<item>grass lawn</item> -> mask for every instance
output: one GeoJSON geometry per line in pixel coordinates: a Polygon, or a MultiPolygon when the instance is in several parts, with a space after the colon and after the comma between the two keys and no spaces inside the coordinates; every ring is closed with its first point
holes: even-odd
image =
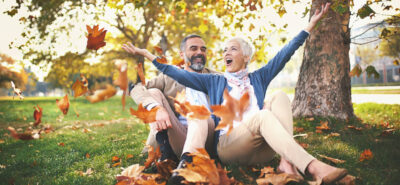
{"type": "MultiPolygon", "coordinates": [[[[398,88],[392,89],[369,89],[361,87],[352,88],[351,92],[353,93],[351,94],[400,94],[400,85],[398,88]]],[[[295,92],[295,88],[293,87],[285,87],[281,88],[277,88],[271,89],[271,93],[272,92],[279,90],[280,90],[288,94],[294,94],[295,92]]]]}
{"type": "MultiPolygon", "coordinates": [[[[129,114],[128,109],[123,110],[118,96],[102,102],[91,104],[82,98],[75,99],[70,97],[71,105],[68,113],[65,117],[59,116],[62,114],[55,104],[55,98],[28,98],[22,101],[18,100],[0,100],[0,184],[116,184],[115,176],[121,172],[121,168],[137,163],[143,164],[147,156],[140,154],[148,132],[148,126],[144,124],[129,114]],[[12,139],[6,129],[9,125],[24,130],[32,124],[34,107],[37,104],[43,108],[43,114],[41,126],[50,124],[54,131],[43,135],[37,140],[24,141],[12,139]],[[121,165],[113,167],[112,156],[117,156],[121,158],[121,165]],[[81,174],[91,167],[94,171],[90,176],[81,174]],[[127,159],[128,154],[132,154],[135,157],[127,159]]],[[[297,119],[294,126],[305,129],[294,134],[307,134],[307,137],[296,137],[296,141],[310,145],[305,149],[321,160],[336,166],[347,168],[351,174],[358,177],[357,184],[378,184],[387,185],[400,183],[400,135],[399,131],[400,123],[400,105],[388,105],[367,103],[354,105],[355,113],[361,120],[354,119],[347,122],[330,119],[322,119],[316,118],[312,121],[304,119],[297,119]],[[328,121],[331,128],[328,132],[315,133],[315,127],[320,125],[320,121],[328,121]],[[394,126],[395,132],[386,136],[379,136],[385,128],[380,125],[385,122],[394,126]],[[371,160],[360,162],[360,154],[366,149],[370,149],[374,155],[371,160]],[[321,158],[318,154],[344,160],[343,164],[335,164],[321,158]],[[361,131],[347,128],[348,125],[353,125],[362,129],[361,131]],[[333,132],[337,132],[341,136],[326,137],[333,132]]],[[[251,170],[254,168],[259,169],[265,165],[250,166],[227,165],[227,169],[232,171],[229,175],[246,184],[254,184],[260,172],[251,170]]],[[[136,106],[131,100],[127,98],[127,108],[136,106]]],[[[277,158],[267,164],[276,167],[279,160],[277,158]]]]}

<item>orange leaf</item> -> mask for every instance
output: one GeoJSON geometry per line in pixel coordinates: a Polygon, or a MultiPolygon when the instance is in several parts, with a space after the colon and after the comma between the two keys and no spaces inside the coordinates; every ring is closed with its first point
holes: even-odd
{"type": "Polygon", "coordinates": [[[66,145],[62,142],[58,143],[58,145],[64,147],[66,145]]]}
{"type": "Polygon", "coordinates": [[[142,63],[138,63],[137,68],[136,67],[138,75],[141,81],[142,85],[146,85],[146,82],[143,69],[142,63]]]}
{"type": "Polygon", "coordinates": [[[322,122],[321,120],[320,124],[322,124],[320,126],[316,126],[316,129],[321,130],[329,130],[330,128],[328,125],[328,121],[322,122]]]}
{"type": "Polygon", "coordinates": [[[111,166],[114,167],[118,166],[122,163],[120,162],[118,162],[116,163],[115,163],[111,166]]]}
{"type": "Polygon", "coordinates": [[[151,123],[156,121],[156,114],[158,110],[159,107],[155,107],[149,111],[143,107],[144,106],[140,103],[137,110],[135,110],[131,108],[130,109],[131,114],[134,115],[140,119],[143,120],[144,123],[151,123]]]}
{"type": "Polygon", "coordinates": [[[69,107],[69,103],[68,94],[66,94],[63,99],[60,100],[56,99],[56,103],[57,105],[64,115],[66,115],[68,112],[69,107]]]}
{"type": "Polygon", "coordinates": [[[147,168],[154,162],[158,160],[157,159],[161,157],[160,146],[157,147],[156,151],[154,151],[154,147],[150,145],[149,144],[148,156],[144,164],[146,169],[147,168]]]}
{"type": "Polygon", "coordinates": [[[77,79],[73,85],[72,84],[72,89],[74,92],[74,97],[76,97],[80,96],[84,94],[88,91],[88,82],[86,78],[81,74],[81,76],[82,80],[77,79]]]}
{"type": "Polygon", "coordinates": [[[113,83],[115,85],[119,86],[121,90],[126,91],[128,87],[128,80],[127,71],[128,65],[126,61],[118,61],[114,64],[117,66],[119,72],[119,76],[118,77],[113,83]]]}
{"type": "Polygon", "coordinates": [[[131,154],[128,154],[126,157],[126,159],[129,159],[135,157],[131,154]]]}
{"type": "Polygon", "coordinates": [[[173,58],[172,61],[172,65],[179,66],[179,67],[183,67],[185,63],[183,59],[179,58],[173,58]]]}
{"type": "Polygon", "coordinates": [[[213,114],[221,118],[221,120],[215,130],[219,130],[224,128],[229,125],[229,129],[227,133],[229,135],[233,128],[233,121],[240,121],[242,120],[242,116],[245,111],[248,107],[250,103],[249,99],[250,99],[249,91],[244,94],[243,94],[239,101],[230,96],[228,90],[226,89],[225,88],[223,96],[225,100],[224,104],[222,105],[215,105],[210,108],[214,111],[213,114]]]}
{"type": "Polygon", "coordinates": [[[156,162],[157,172],[159,175],[160,173],[161,178],[167,181],[170,177],[172,173],[172,172],[177,166],[176,162],[175,162],[172,160],[167,159],[165,160],[160,162],[156,162]]]}
{"type": "Polygon", "coordinates": [[[211,114],[209,110],[203,105],[192,105],[187,101],[186,100],[185,90],[180,91],[182,92],[178,92],[175,98],[173,98],[175,103],[174,105],[177,112],[183,116],[189,119],[198,119],[202,120],[207,119],[209,118],[211,114]]]}
{"type": "Polygon", "coordinates": [[[153,47],[159,55],[163,55],[163,51],[162,48],[159,47],[159,46],[155,46],[153,47]]]}
{"type": "Polygon", "coordinates": [[[349,125],[346,127],[354,130],[361,131],[362,129],[362,127],[356,127],[352,125],[349,125]]]}
{"type": "Polygon", "coordinates": [[[108,84],[107,83],[106,89],[96,90],[92,96],[86,96],[86,98],[89,102],[94,103],[98,102],[103,101],[115,95],[117,91],[114,87],[108,84]]]}
{"type": "Polygon", "coordinates": [[[117,156],[113,156],[112,158],[112,162],[115,162],[120,160],[121,159],[117,156]]]}
{"type": "Polygon", "coordinates": [[[99,29],[98,25],[96,25],[92,28],[90,28],[87,24],[86,28],[87,27],[88,34],[87,39],[88,37],[87,44],[87,49],[90,49],[97,50],[102,47],[106,45],[106,44],[104,41],[104,40],[107,30],[103,30],[105,29],[103,28],[99,30],[99,29]]]}
{"type": "Polygon", "coordinates": [[[304,179],[301,176],[292,174],[281,173],[279,174],[266,174],[264,178],[260,178],[256,180],[257,184],[260,185],[265,185],[272,184],[281,185],[286,184],[290,182],[300,182],[304,179]]]}
{"type": "Polygon", "coordinates": [[[360,163],[361,162],[365,160],[371,160],[373,158],[373,154],[370,149],[367,149],[363,151],[363,154],[362,152],[359,161],[360,159],[360,163]]]}
{"type": "Polygon", "coordinates": [[[88,158],[90,158],[90,154],[88,153],[86,153],[85,157],[88,158]]]}
{"type": "Polygon", "coordinates": [[[8,127],[7,129],[11,132],[11,136],[16,139],[19,140],[17,139],[26,140],[30,140],[35,139],[32,135],[32,133],[17,133],[15,129],[12,127],[8,127]]]}
{"type": "Polygon", "coordinates": [[[162,58],[158,57],[157,56],[156,60],[158,63],[167,64],[168,63],[166,57],[164,56],[160,57],[162,58]]]}
{"type": "Polygon", "coordinates": [[[260,172],[259,178],[263,177],[267,174],[275,174],[274,168],[273,168],[269,166],[266,166],[268,167],[263,167],[265,168],[261,169],[261,174],[260,172]]]}
{"type": "Polygon", "coordinates": [[[33,116],[35,120],[34,125],[35,127],[39,125],[41,122],[42,112],[42,108],[37,105],[36,105],[33,116]]]}

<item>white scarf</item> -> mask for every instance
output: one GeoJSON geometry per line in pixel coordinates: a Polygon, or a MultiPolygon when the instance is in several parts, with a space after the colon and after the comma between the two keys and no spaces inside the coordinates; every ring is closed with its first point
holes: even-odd
{"type": "Polygon", "coordinates": [[[250,90],[251,84],[250,85],[250,80],[248,76],[248,70],[246,67],[245,69],[235,72],[231,73],[229,72],[225,72],[224,75],[228,82],[228,84],[233,85],[239,88],[240,90],[240,95],[243,95],[246,91],[250,90]]]}

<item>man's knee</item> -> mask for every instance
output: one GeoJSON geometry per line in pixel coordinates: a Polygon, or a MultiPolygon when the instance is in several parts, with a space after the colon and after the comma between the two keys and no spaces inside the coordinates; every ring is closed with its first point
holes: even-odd
{"type": "Polygon", "coordinates": [[[150,88],[149,90],[148,88],[148,92],[153,96],[157,96],[156,97],[160,96],[164,96],[164,95],[159,89],[155,88],[150,88]]]}

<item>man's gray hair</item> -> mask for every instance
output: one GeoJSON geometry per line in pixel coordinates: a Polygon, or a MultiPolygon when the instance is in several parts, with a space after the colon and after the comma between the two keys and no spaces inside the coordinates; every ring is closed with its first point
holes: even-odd
{"type": "Polygon", "coordinates": [[[187,40],[193,38],[199,38],[203,39],[202,38],[200,35],[192,34],[187,36],[181,41],[180,46],[180,50],[183,51],[185,50],[187,40]]]}
{"type": "Polygon", "coordinates": [[[226,43],[234,41],[238,42],[240,46],[244,56],[248,56],[249,57],[249,61],[245,61],[248,63],[246,64],[250,63],[251,60],[253,55],[254,49],[253,50],[254,46],[253,47],[252,43],[251,43],[240,37],[235,37],[230,39],[226,42],[226,43]]]}

